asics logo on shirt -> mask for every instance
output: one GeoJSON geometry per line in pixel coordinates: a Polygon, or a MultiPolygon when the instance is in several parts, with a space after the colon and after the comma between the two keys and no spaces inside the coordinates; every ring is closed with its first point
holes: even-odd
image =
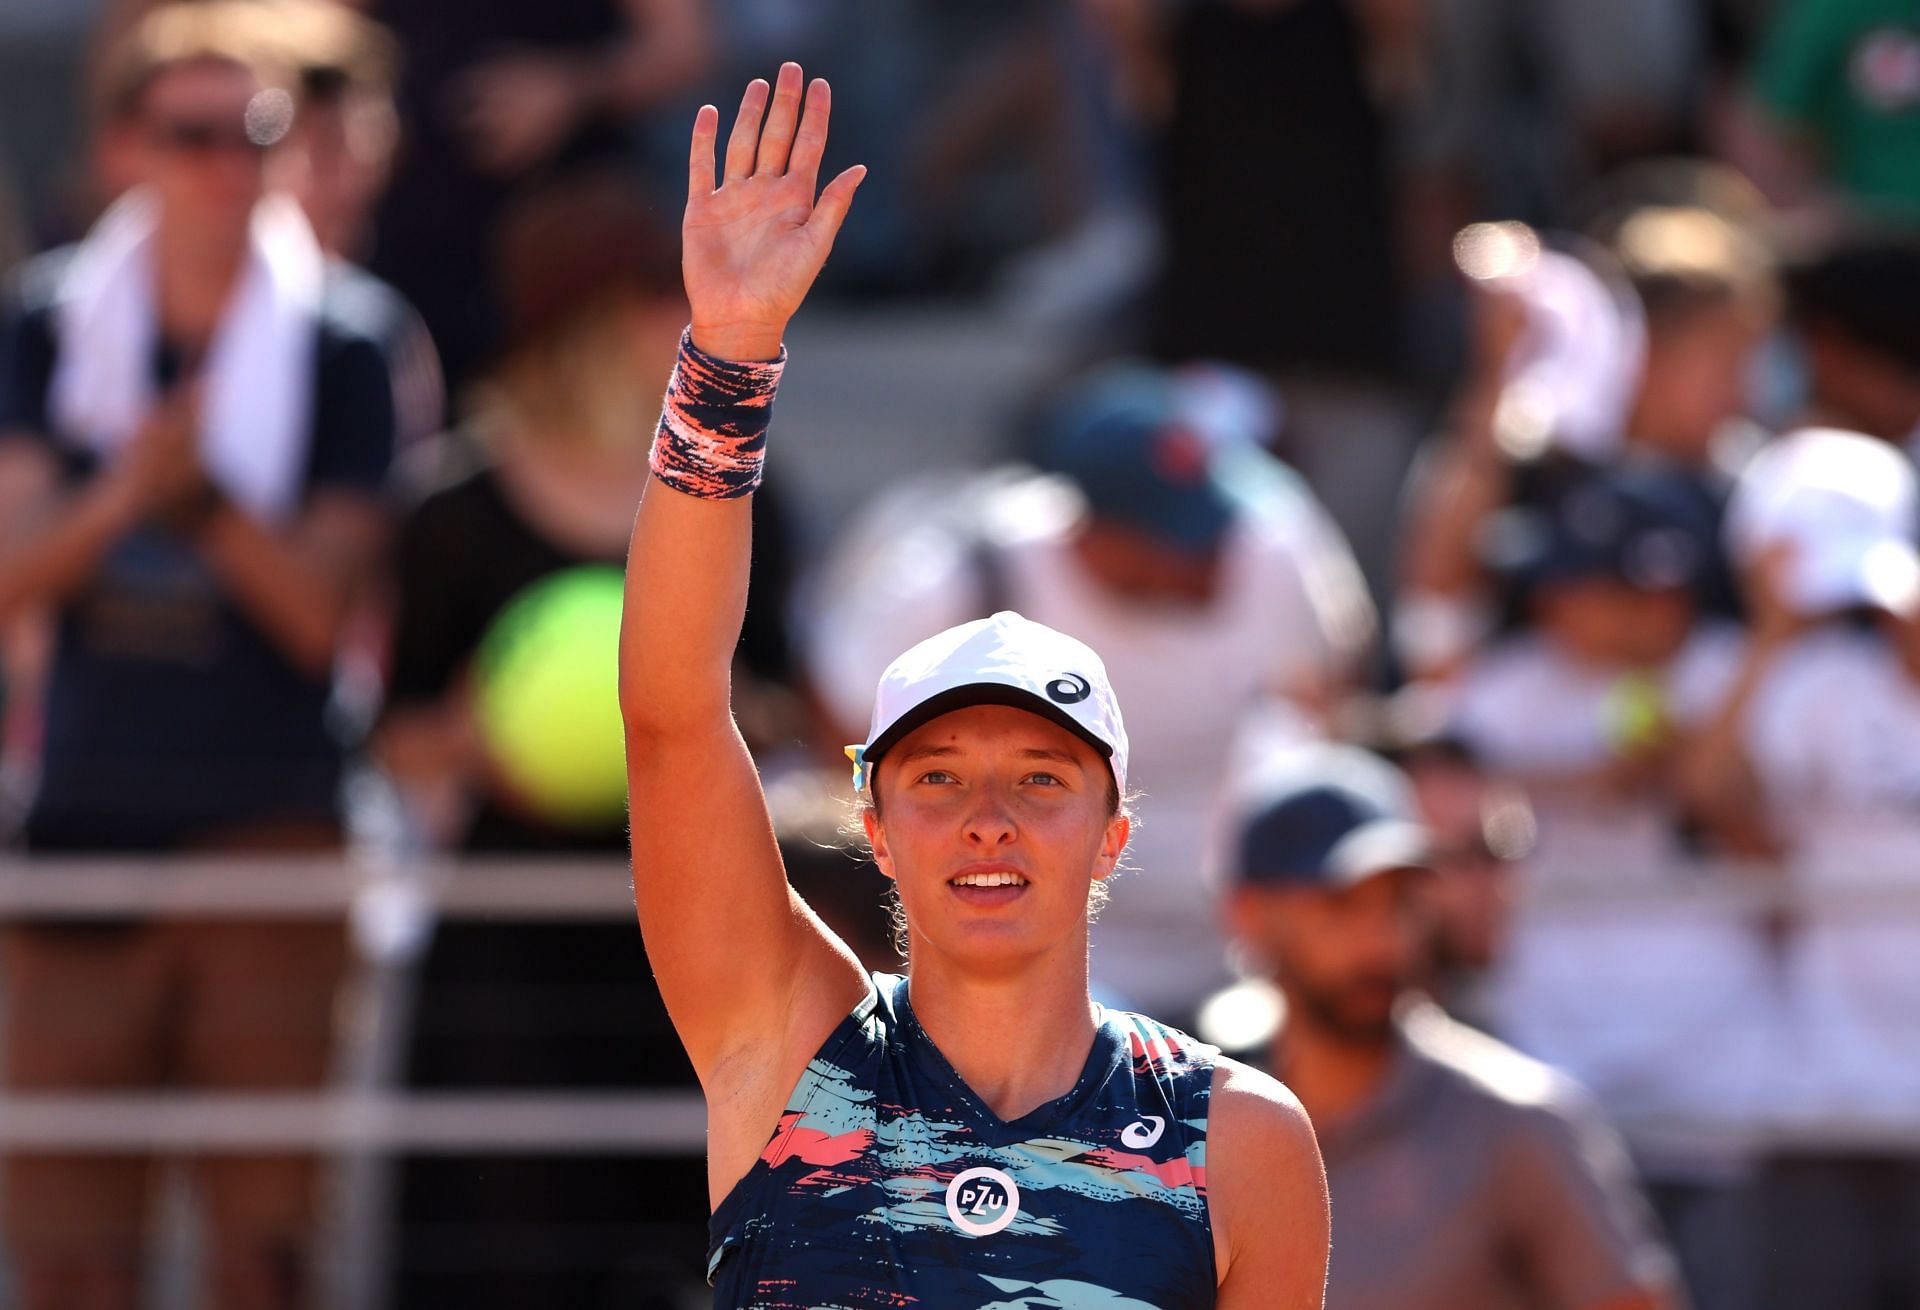
{"type": "Polygon", "coordinates": [[[1164,1131],[1166,1121],[1162,1117],[1150,1115],[1142,1115],[1142,1121],[1127,1125],[1121,1132],[1121,1140],[1126,1146],[1138,1149],[1150,1147],[1159,1141],[1164,1131]]]}

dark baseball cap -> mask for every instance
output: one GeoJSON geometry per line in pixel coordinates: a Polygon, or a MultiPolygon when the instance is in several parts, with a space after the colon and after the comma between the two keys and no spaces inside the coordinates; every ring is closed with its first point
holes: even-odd
{"type": "Polygon", "coordinates": [[[1233,852],[1232,880],[1244,885],[1344,888],[1390,870],[1427,867],[1432,837],[1416,815],[1411,785],[1402,772],[1379,757],[1353,747],[1329,746],[1304,751],[1257,787],[1253,803],[1244,809],[1233,852]]]}
{"type": "Polygon", "coordinates": [[[1674,472],[1639,468],[1601,468],[1581,473],[1545,503],[1505,511],[1495,528],[1490,563],[1526,588],[1604,576],[1644,591],[1683,590],[1697,592],[1709,582],[1718,563],[1718,532],[1714,514],[1702,490],[1674,472]]]}
{"type": "Polygon", "coordinates": [[[1051,411],[1034,450],[1039,467],[1066,477],[1080,489],[1093,516],[1130,526],[1170,545],[1192,551],[1210,550],[1237,518],[1237,501],[1223,480],[1214,441],[1187,414],[1173,376],[1154,368],[1128,365],[1103,370],[1070,391],[1051,411]]]}

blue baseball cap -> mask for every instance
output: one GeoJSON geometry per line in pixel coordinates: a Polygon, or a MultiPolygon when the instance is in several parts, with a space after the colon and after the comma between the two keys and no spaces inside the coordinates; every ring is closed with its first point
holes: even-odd
{"type": "Polygon", "coordinates": [[[1103,371],[1069,393],[1044,424],[1035,451],[1035,462],[1044,470],[1062,475],[1079,487],[1094,517],[1123,524],[1183,550],[1206,551],[1221,539],[1237,517],[1237,502],[1221,475],[1215,441],[1193,420],[1172,375],[1143,367],[1123,366],[1103,371]]]}
{"type": "Polygon", "coordinates": [[[1347,888],[1390,870],[1427,867],[1432,837],[1416,816],[1411,785],[1399,769],[1366,751],[1344,746],[1324,746],[1305,751],[1266,781],[1244,812],[1233,848],[1232,880],[1248,886],[1347,888]]]}
{"type": "Polygon", "coordinates": [[[1640,591],[1699,591],[1712,580],[1720,560],[1715,515],[1698,489],[1680,475],[1648,468],[1600,468],[1583,472],[1544,504],[1508,511],[1490,533],[1488,562],[1526,588],[1599,577],[1617,579],[1640,591]]]}

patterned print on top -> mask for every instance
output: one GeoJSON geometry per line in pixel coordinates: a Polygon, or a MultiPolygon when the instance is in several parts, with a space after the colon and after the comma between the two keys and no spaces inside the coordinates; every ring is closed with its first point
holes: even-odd
{"type": "Polygon", "coordinates": [[[918,1310],[1183,1310],[1214,1305],[1217,1281],[1206,1195],[1206,1123],[1215,1050],[1143,1016],[1104,1011],[1086,1067],[1068,1094],[1014,1121],[1002,1121],[966,1086],[913,1018],[906,979],[875,974],[875,989],[836,1029],[801,1076],[765,1151],[712,1217],[709,1269],[717,1306],[750,1310],[889,1307],[918,1310]]]}

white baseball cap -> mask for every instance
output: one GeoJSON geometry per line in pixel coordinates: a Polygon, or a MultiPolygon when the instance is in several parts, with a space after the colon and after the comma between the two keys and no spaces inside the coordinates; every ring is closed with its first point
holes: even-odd
{"type": "Polygon", "coordinates": [[[892,662],[878,683],[867,743],[846,748],[855,765],[855,786],[867,787],[879,756],[918,726],[944,713],[976,704],[1008,705],[1049,718],[1093,745],[1108,762],[1119,790],[1125,792],[1129,740],[1101,657],[1083,642],[1008,610],[989,617],[950,628],[917,644],[892,662]]]}
{"type": "Polygon", "coordinates": [[[1920,525],[1920,499],[1914,470],[1907,457],[1887,443],[1857,433],[1811,427],[1780,437],[1757,453],[1738,479],[1727,511],[1727,545],[1735,560],[1749,565],[1775,544],[1789,543],[1793,549],[1784,598],[1797,612],[1814,614],[1867,605],[1906,615],[1920,607],[1920,552],[1914,544],[1920,525]]]}

